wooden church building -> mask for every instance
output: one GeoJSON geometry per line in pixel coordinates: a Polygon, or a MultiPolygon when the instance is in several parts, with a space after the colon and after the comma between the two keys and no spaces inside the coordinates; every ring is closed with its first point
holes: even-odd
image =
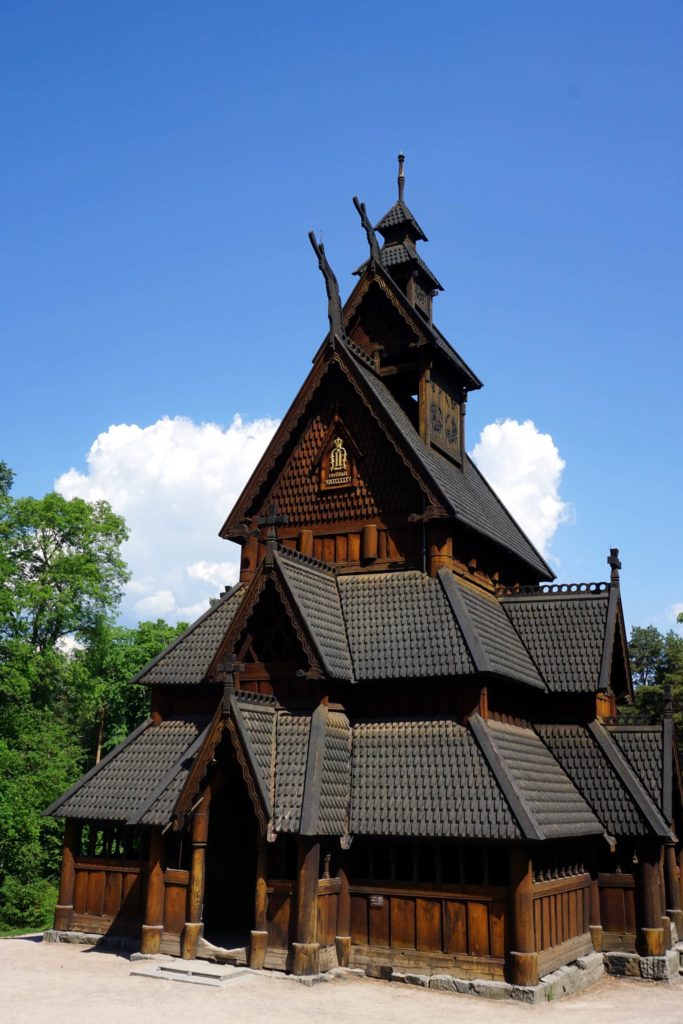
{"type": "Polygon", "coordinates": [[[66,819],[56,930],[128,936],[146,951],[215,958],[310,975],[341,963],[381,974],[394,969],[528,983],[594,949],[662,954],[682,932],[681,774],[670,703],[659,726],[617,725],[616,706],[633,695],[615,549],[606,582],[557,585],[552,571],[466,454],[465,402],[482,383],[435,326],[432,306],[441,285],[417,248],[427,237],[404,200],[403,157],[399,158],[398,199],[373,229],[362,204],[354,199],[370,250],[344,306],[322,245],[311,238],[327,287],[330,329],[297,396],[220,532],[241,548],[240,580],[132,681],[150,689],[151,716],[46,811],[66,819]]]}

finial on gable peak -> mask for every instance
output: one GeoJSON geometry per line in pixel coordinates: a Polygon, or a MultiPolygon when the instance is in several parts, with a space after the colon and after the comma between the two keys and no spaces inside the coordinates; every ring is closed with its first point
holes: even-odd
{"type": "Polygon", "coordinates": [[[619,548],[610,548],[610,554],[607,560],[608,565],[611,567],[611,582],[619,584],[620,577],[619,572],[621,568],[621,562],[619,559],[619,548]]]}
{"type": "Polygon", "coordinates": [[[398,199],[401,203],[404,199],[405,177],[404,167],[405,157],[403,152],[399,152],[398,157],[398,199]]]}
{"type": "Polygon", "coordinates": [[[371,258],[377,262],[380,262],[380,249],[375,232],[367,215],[365,204],[360,202],[357,196],[353,196],[353,203],[360,217],[362,225],[365,231],[369,246],[371,258]]]}

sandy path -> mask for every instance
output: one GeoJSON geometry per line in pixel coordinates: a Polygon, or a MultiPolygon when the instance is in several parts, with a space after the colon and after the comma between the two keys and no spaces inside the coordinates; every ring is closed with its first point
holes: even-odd
{"type": "Polygon", "coordinates": [[[683,1024],[683,982],[670,986],[606,979],[587,993],[563,1001],[534,1008],[503,1002],[492,1002],[469,996],[428,991],[369,979],[340,980],[307,988],[294,982],[262,975],[237,978],[222,989],[130,977],[127,958],[82,946],[44,943],[31,939],[0,939],[0,1021],[4,1024],[157,1024],[314,1024],[443,1024],[463,1019],[469,1024],[519,1024],[528,1019],[556,1024],[652,1024],[658,1019],[669,1024],[683,1024]]]}

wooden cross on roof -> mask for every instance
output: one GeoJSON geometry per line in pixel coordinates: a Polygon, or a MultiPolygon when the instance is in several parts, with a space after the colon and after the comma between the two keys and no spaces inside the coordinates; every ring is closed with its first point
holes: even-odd
{"type": "Polygon", "coordinates": [[[273,502],[267,506],[266,516],[259,516],[256,521],[260,528],[266,528],[266,549],[264,563],[267,566],[272,566],[273,562],[273,556],[278,546],[277,527],[280,526],[288,525],[288,515],[279,513],[277,503],[273,502]]]}
{"type": "Polygon", "coordinates": [[[245,664],[237,661],[236,655],[230,652],[221,662],[219,666],[219,670],[224,676],[224,684],[222,706],[222,711],[224,715],[229,714],[230,703],[230,699],[234,691],[234,677],[236,673],[244,672],[245,668],[245,664]]]}
{"type": "Polygon", "coordinates": [[[619,558],[619,549],[615,548],[610,548],[610,554],[607,560],[608,565],[611,567],[611,583],[618,583],[620,578],[619,571],[622,567],[619,558]]]}

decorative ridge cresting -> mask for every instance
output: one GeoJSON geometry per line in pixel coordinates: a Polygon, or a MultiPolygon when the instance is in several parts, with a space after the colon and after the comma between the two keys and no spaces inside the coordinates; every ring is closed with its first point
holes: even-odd
{"type": "Polygon", "coordinates": [[[304,554],[292,548],[280,547],[276,555],[280,558],[284,558],[323,572],[327,575],[337,576],[337,567],[319,560],[313,556],[304,554]]]}
{"type": "Polygon", "coordinates": [[[496,592],[500,597],[533,595],[538,596],[561,596],[605,593],[609,591],[611,584],[605,581],[581,583],[561,584],[519,585],[507,587],[499,586],[496,592]]]}

